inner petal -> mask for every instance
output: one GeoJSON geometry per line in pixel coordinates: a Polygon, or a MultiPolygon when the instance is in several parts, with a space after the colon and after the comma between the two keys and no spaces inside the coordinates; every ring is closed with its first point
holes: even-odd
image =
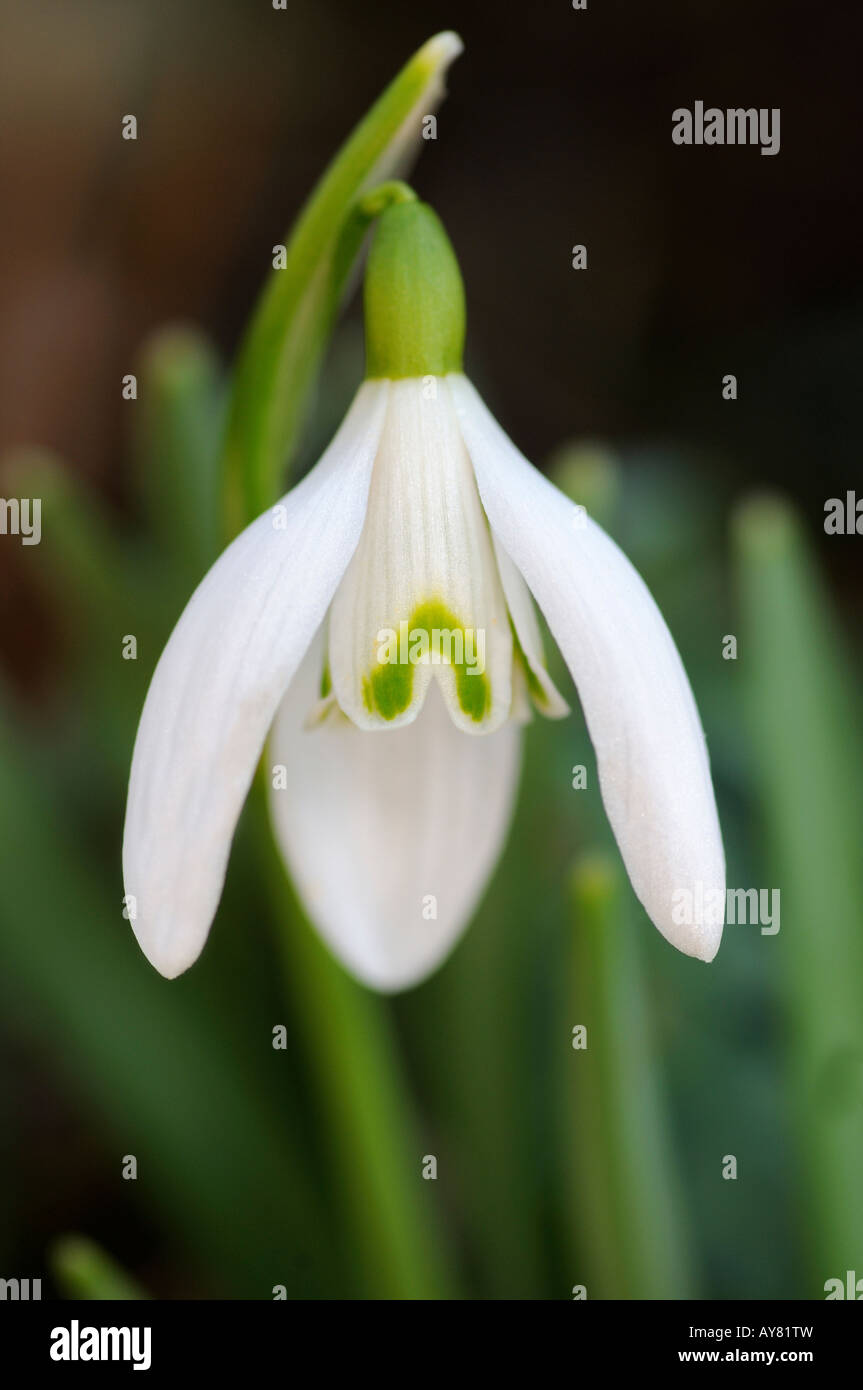
{"type": "Polygon", "coordinates": [[[361,540],[332,604],[329,633],[329,669],[336,700],[353,722],[364,728],[390,728],[413,721],[422,705],[431,679],[437,679],[452,720],[467,732],[488,733],[506,720],[511,708],[513,644],[506,604],[488,526],[451,400],[441,381],[433,377],[392,383],[384,428],[373,471],[366,520],[361,540]]]}
{"type": "Polygon", "coordinates": [[[533,705],[548,718],[560,719],[569,714],[569,706],[557,690],[546,667],[540,629],[531,595],[521,575],[492,532],[495,555],[513,628],[516,663],[523,672],[525,689],[533,705]]]}

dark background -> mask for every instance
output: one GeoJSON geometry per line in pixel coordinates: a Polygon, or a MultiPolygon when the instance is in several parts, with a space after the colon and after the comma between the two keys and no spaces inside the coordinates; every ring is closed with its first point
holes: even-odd
{"type": "Polygon", "coordinates": [[[469,368],[482,379],[514,437],[537,459],[568,434],[632,442],[673,431],[720,457],[732,480],[781,482],[810,506],[851,484],[858,448],[852,368],[860,348],[859,19],[854,5],[694,3],[596,4],[576,13],[566,3],[422,5],[292,1],[284,13],[263,2],[98,3],[4,4],[2,101],[4,211],[0,268],[0,446],[37,441],[57,448],[108,489],[123,489],[116,464],[128,427],[118,387],[148,329],[176,317],[202,322],[229,358],[269,263],[270,250],[353,122],[410,52],[432,31],[453,26],[468,48],[452,70],[436,143],[427,142],[414,181],[447,222],[470,293],[469,368]],[[781,151],[771,158],[750,147],[677,147],[671,141],[671,111],[700,99],[712,104],[781,108],[781,151]],[[739,377],[739,401],[723,404],[718,383],[731,370],[739,377]],[[138,142],[120,141],[120,119],[129,110],[139,117],[138,142]],[[571,271],[569,248],[577,241],[588,246],[588,273],[571,271]]]}

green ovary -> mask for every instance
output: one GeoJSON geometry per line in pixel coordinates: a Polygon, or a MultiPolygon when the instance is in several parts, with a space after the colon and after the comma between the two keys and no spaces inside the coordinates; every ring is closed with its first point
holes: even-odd
{"type": "MultiPolygon", "coordinates": [[[[477,669],[477,633],[470,649],[464,627],[446,606],[438,600],[429,600],[418,606],[407,624],[407,654],[403,640],[396,660],[380,661],[362,681],[363,702],[369,713],[377,713],[386,721],[392,720],[409,707],[413,696],[414,661],[401,659],[420,648],[422,637],[417,641],[418,634],[426,633],[428,656],[419,659],[424,665],[432,662],[434,650],[433,633],[446,634],[438,637],[439,664],[449,664],[454,672],[457,698],[461,709],[473,722],[480,723],[489,709],[491,701],[490,683],[486,674],[477,669]],[[459,637],[461,642],[461,656],[466,659],[470,651],[473,661],[451,659],[454,647],[458,652],[459,637]]],[[[400,628],[395,635],[401,637],[400,628]]]]}

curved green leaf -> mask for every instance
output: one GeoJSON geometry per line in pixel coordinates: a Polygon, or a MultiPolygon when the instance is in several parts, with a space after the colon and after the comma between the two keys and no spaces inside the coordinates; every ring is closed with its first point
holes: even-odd
{"type": "Polygon", "coordinates": [[[285,246],[284,266],[272,271],[245,336],[235,370],[223,458],[227,531],[233,535],[279,496],[282,474],[297,441],[310,391],[316,379],[326,345],[366,230],[363,219],[355,217],[355,201],[375,185],[405,170],[421,132],[421,121],[443,97],[443,75],[463,45],[456,35],[445,32],[428,41],[394,79],[338,152],[304,207],[285,246]]]}

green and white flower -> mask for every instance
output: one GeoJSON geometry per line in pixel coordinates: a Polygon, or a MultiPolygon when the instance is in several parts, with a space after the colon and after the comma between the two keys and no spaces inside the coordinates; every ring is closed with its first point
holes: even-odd
{"type": "Polygon", "coordinates": [[[468,922],[504,843],[516,789],[522,726],[532,706],[555,718],[568,712],[545,667],[535,599],[575,681],[595,750],[603,801],[635,891],[662,935],[687,954],[711,961],[718,948],[722,926],[674,922],[673,895],[698,884],[724,892],[724,857],[702,728],[687,678],[671,636],[643,581],[610,538],[526,461],[496,422],[463,372],[464,298],[458,266],[443,228],[431,209],[414,199],[389,207],[379,218],[365,278],[367,376],[329,449],[306,478],[230,544],[193,594],[157,666],[142,714],[131,770],[124,845],[125,892],[135,901],[134,932],[148,959],[167,977],[177,976],[198,958],[219,903],[234,829],[269,733],[270,797],[274,833],[309,915],[337,957],[361,980],[380,990],[401,990],[423,979],[445,958],[468,922]],[[443,660],[380,660],[382,632],[431,633],[435,628],[463,638],[443,660]],[[464,654],[471,634],[483,634],[484,661],[471,665],[464,654]]]}

